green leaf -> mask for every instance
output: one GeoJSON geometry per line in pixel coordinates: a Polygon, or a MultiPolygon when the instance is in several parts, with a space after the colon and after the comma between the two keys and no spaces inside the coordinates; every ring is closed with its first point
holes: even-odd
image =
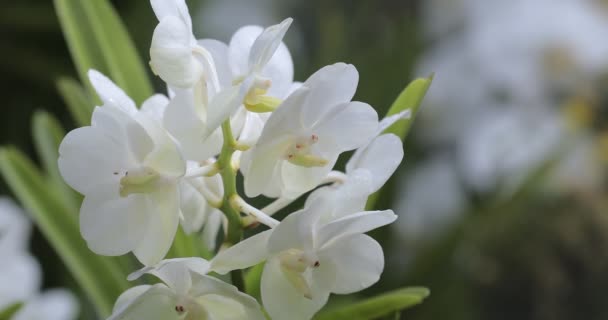
{"type": "Polygon", "coordinates": [[[398,121],[384,131],[384,133],[390,133],[397,134],[403,141],[408,134],[422,101],[432,82],[434,75],[432,75],[427,78],[418,78],[413,81],[404,89],[393,103],[386,115],[386,116],[390,116],[406,110],[411,110],[411,117],[408,119],[403,119],[398,121]]]}
{"type": "Polygon", "coordinates": [[[180,258],[196,256],[209,260],[212,258],[212,253],[204,247],[202,242],[198,233],[194,233],[189,235],[185,233],[182,228],[178,228],[172,246],[167,254],[166,258],[180,258]]]}
{"type": "Polygon", "coordinates": [[[20,310],[23,305],[21,302],[17,302],[19,303],[15,303],[8,306],[4,309],[0,311],[0,320],[9,320],[20,310]]]}
{"type": "Polygon", "coordinates": [[[397,290],[371,298],[343,307],[328,310],[320,313],[313,318],[316,320],[369,320],[384,316],[390,315],[394,313],[411,307],[421,303],[431,293],[428,289],[420,287],[411,287],[397,290]]]}
{"type": "Polygon", "coordinates": [[[59,172],[57,160],[59,156],[58,151],[59,146],[65,134],[65,132],[57,120],[50,114],[44,111],[38,111],[34,113],[32,126],[33,130],[34,143],[39,157],[51,183],[57,190],[58,194],[61,194],[61,199],[65,201],[65,205],[70,207],[74,211],[78,210],[81,197],[72,190],[63,180],[59,172]]]}
{"type": "Polygon", "coordinates": [[[57,88],[73,118],[76,122],[78,126],[85,126],[90,125],[91,117],[95,104],[93,100],[81,84],[71,78],[66,77],[62,78],[59,78],[56,83],[57,88]]]}
{"type": "Polygon", "coordinates": [[[118,14],[107,0],[55,0],[55,7],[67,42],[81,79],[87,86],[91,93],[94,93],[88,82],[87,73],[89,69],[96,69],[107,75],[132,98],[139,104],[154,93],[143,63],[125,27],[118,14]]]}
{"type": "Polygon", "coordinates": [[[57,200],[57,193],[55,188],[45,180],[41,172],[23,153],[12,147],[5,147],[0,149],[0,172],[20,202],[30,214],[34,221],[59,255],[70,271],[96,308],[99,314],[104,318],[110,314],[115,300],[121,292],[128,288],[125,274],[121,271],[116,259],[112,258],[99,256],[90,251],[80,235],[77,214],[62,202],[57,200]]]}
{"type": "Polygon", "coordinates": [[[245,289],[246,293],[255,298],[259,301],[261,301],[261,291],[260,286],[262,273],[264,268],[265,263],[261,263],[256,265],[246,272],[244,280],[245,282],[245,289]]]}

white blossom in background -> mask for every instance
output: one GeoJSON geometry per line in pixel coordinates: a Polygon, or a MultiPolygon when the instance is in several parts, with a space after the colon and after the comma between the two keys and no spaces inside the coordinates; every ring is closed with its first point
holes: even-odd
{"type": "MultiPolygon", "coordinates": [[[[453,222],[458,220],[460,216],[468,207],[467,196],[458,175],[457,164],[444,155],[437,155],[412,168],[406,179],[401,180],[397,187],[401,191],[401,195],[395,204],[395,210],[401,214],[399,220],[391,226],[402,243],[416,243],[420,240],[431,238],[440,233],[453,222]]],[[[407,259],[408,255],[398,254],[398,259],[407,259]]],[[[399,248],[400,254],[404,248],[399,248]]]]}
{"type": "MultiPolygon", "coordinates": [[[[549,107],[563,104],[556,95],[575,94],[588,89],[587,82],[608,69],[608,43],[603,40],[608,29],[608,10],[598,1],[558,0],[516,1],[482,0],[432,0],[424,2],[422,8],[424,28],[431,45],[419,63],[418,70],[423,73],[435,72],[437,76],[426,100],[428,105],[420,112],[418,136],[427,147],[449,151],[444,152],[457,166],[462,187],[483,193],[497,191],[503,195],[508,195],[520,186],[528,174],[555,156],[574,157],[571,153],[578,153],[578,163],[597,164],[590,153],[561,149],[575,137],[566,130],[558,108],[549,107]]],[[[582,180],[583,176],[592,177],[593,173],[585,173],[572,180],[579,184],[594,184],[593,179],[582,180]]],[[[556,183],[567,181],[563,179],[551,179],[556,183]]],[[[558,171],[557,176],[566,176],[558,171]]]]}
{"type": "Polygon", "coordinates": [[[133,274],[129,278],[133,281],[145,273],[153,275],[163,282],[155,285],[142,285],[131,288],[122,294],[117,300],[112,315],[108,320],[133,319],[165,320],[178,319],[192,320],[207,319],[244,319],[261,320],[265,319],[260,307],[255,299],[239,291],[233,286],[213,277],[205,275],[208,271],[208,262],[201,258],[166,259],[153,267],[145,268],[133,274]]]}
{"type": "Polygon", "coordinates": [[[179,206],[178,179],[186,173],[186,163],[174,140],[154,117],[144,110],[160,108],[150,106],[166,99],[154,97],[143,103],[142,111],[138,111],[132,100],[108,78],[92,70],[88,75],[104,104],[93,111],[91,126],[76,129],[67,134],[60,146],[59,169],[66,182],[73,188],[85,196],[80,212],[81,233],[94,253],[106,255],[121,255],[132,251],[144,265],[154,264],[161,260],[169,249],[178,226],[180,213],[179,206]]]}
{"type": "Polygon", "coordinates": [[[501,189],[503,193],[509,193],[515,190],[524,182],[527,177],[550,159],[557,156],[560,148],[566,140],[566,136],[561,119],[554,114],[519,110],[514,108],[503,111],[497,111],[476,127],[464,133],[458,149],[458,162],[466,184],[473,189],[480,192],[491,190],[501,189]]]}
{"type": "Polygon", "coordinates": [[[221,273],[252,266],[266,260],[261,282],[261,290],[264,306],[273,319],[309,319],[326,303],[330,293],[347,294],[359,291],[372,285],[378,280],[384,267],[384,258],[382,249],[378,243],[364,233],[393,222],[397,218],[392,211],[367,211],[350,214],[344,217],[327,222],[323,217],[327,210],[320,201],[288,216],[277,227],[254,236],[218,254],[211,262],[211,270],[221,273]]]}
{"type": "Polygon", "coordinates": [[[550,91],[555,85],[572,87],[585,82],[588,77],[599,74],[608,69],[608,45],[604,39],[608,24],[608,10],[597,1],[561,0],[557,1],[547,0],[532,1],[522,0],[509,1],[491,0],[435,0],[423,2],[423,14],[429,39],[436,43],[424,55],[418,69],[423,73],[436,72],[437,76],[428,97],[428,107],[421,112],[421,123],[429,123],[421,127],[429,141],[460,140],[459,128],[472,127],[481,120],[475,114],[484,113],[487,109],[500,108],[501,100],[507,99],[510,104],[530,109],[541,109],[547,105],[555,105],[550,99],[550,91]],[[555,63],[556,56],[559,62],[555,63]]]}
{"type": "Polygon", "coordinates": [[[28,246],[31,228],[31,224],[26,217],[23,211],[9,199],[2,197],[0,201],[0,255],[3,259],[0,263],[0,312],[16,303],[23,303],[22,307],[10,318],[14,320],[72,320],[77,318],[78,306],[76,300],[71,293],[63,289],[53,289],[40,292],[42,281],[41,267],[34,257],[28,251],[28,246]]]}

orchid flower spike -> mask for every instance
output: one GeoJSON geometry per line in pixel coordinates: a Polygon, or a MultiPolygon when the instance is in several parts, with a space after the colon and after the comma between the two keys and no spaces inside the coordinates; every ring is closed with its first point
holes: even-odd
{"type": "Polygon", "coordinates": [[[132,252],[145,265],[155,264],[163,258],[171,246],[180,217],[178,186],[179,179],[185,174],[186,164],[174,140],[152,116],[153,110],[163,109],[156,104],[167,104],[167,99],[161,96],[155,96],[143,103],[142,111],[138,111],[133,101],[111,81],[97,71],[91,70],[89,74],[90,81],[103,102],[103,106],[94,108],[91,125],[73,130],[66,135],[59,148],[59,170],[65,181],[73,188],[85,196],[80,212],[80,230],[91,250],[99,254],[115,256],[132,252]]]}

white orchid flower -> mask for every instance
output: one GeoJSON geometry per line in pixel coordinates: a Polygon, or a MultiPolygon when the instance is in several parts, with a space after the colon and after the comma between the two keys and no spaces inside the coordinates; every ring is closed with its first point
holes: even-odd
{"type": "MultiPolygon", "coordinates": [[[[217,66],[219,80],[224,89],[209,102],[208,132],[211,132],[220,126],[222,122],[235,113],[242,104],[248,109],[257,112],[271,112],[289,92],[293,85],[293,63],[288,50],[282,41],[285,34],[292,22],[292,18],[287,18],[279,24],[263,29],[257,26],[247,26],[240,29],[234,34],[228,47],[220,41],[205,39],[200,41],[201,45],[209,50],[217,66]]],[[[249,119],[249,121],[258,121],[261,119],[249,119]]],[[[253,114],[248,116],[255,118],[258,116],[253,114]]]]}
{"type": "Polygon", "coordinates": [[[331,170],[340,153],[360,147],[368,142],[372,138],[378,127],[377,114],[373,108],[364,102],[350,102],[357,88],[358,74],[354,66],[338,63],[321,69],[311,76],[302,86],[289,96],[269,118],[256,145],[251,152],[250,158],[243,157],[243,172],[245,176],[245,192],[250,198],[262,194],[271,197],[299,195],[316,187],[331,170]]]}
{"type": "Polygon", "coordinates": [[[262,300],[265,308],[273,320],[290,320],[309,319],[326,303],[330,293],[347,294],[359,291],[375,283],[379,278],[384,266],[384,258],[382,249],[376,241],[364,233],[393,222],[397,217],[391,210],[362,212],[352,214],[328,223],[322,223],[320,219],[325,213],[326,208],[322,202],[316,202],[301,210],[286,217],[277,227],[249,238],[226,250],[220,252],[211,262],[211,270],[222,274],[235,269],[241,269],[255,265],[267,259],[261,281],[262,300]]]}
{"type": "Polygon", "coordinates": [[[143,285],[134,287],[124,292],[117,300],[112,314],[108,320],[123,320],[132,319],[161,320],[182,319],[187,320],[210,319],[240,319],[265,320],[264,316],[259,305],[255,299],[238,291],[236,287],[206,275],[208,268],[208,262],[201,258],[166,259],[153,267],[145,268],[129,276],[130,281],[146,273],[151,274],[157,277],[163,282],[155,285],[143,285]]]}
{"type": "Polygon", "coordinates": [[[143,264],[152,265],[161,260],[170,248],[179,222],[179,205],[178,180],[185,174],[186,164],[175,142],[153,117],[154,111],[163,108],[155,105],[167,101],[156,96],[145,102],[141,112],[137,110],[133,101],[117,86],[99,72],[89,71],[89,77],[104,104],[94,110],[91,126],[76,129],[67,134],[59,148],[59,169],[65,181],[73,188],[85,196],[80,212],[81,233],[93,251],[103,255],[121,255],[132,251],[143,264]]]}

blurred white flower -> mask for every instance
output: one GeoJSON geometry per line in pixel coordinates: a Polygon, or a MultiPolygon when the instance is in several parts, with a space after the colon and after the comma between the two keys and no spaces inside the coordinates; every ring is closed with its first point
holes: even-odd
{"type": "MultiPolygon", "coordinates": [[[[458,175],[458,171],[454,163],[445,156],[438,155],[411,169],[411,173],[404,179],[402,184],[397,186],[401,195],[395,204],[395,212],[399,215],[399,219],[392,227],[398,229],[396,233],[400,242],[407,241],[415,241],[434,236],[442,231],[460,216],[467,207],[467,201],[465,191],[458,175]]],[[[403,248],[399,247],[401,253],[403,248]]]]}
{"type": "Polygon", "coordinates": [[[421,73],[436,72],[437,76],[428,97],[428,106],[421,110],[421,121],[429,128],[422,133],[431,141],[454,141],[460,138],[459,128],[467,128],[481,120],[475,115],[498,106],[505,100],[510,104],[530,108],[541,108],[552,103],[549,89],[556,84],[573,87],[584,82],[585,77],[598,74],[608,68],[608,44],[604,39],[608,24],[608,11],[593,1],[565,0],[511,1],[489,0],[435,0],[423,2],[428,34],[437,45],[424,54],[419,68],[421,73]]]}
{"type": "Polygon", "coordinates": [[[465,182],[474,189],[481,192],[499,189],[504,192],[509,193],[517,189],[532,172],[557,155],[557,151],[565,137],[561,119],[554,114],[528,111],[512,108],[504,111],[498,111],[492,114],[488,113],[486,118],[477,126],[464,134],[458,149],[459,163],[465,182]]]}
{"type": "Polygon", "coordinates": [[[79,309],[76,300],[71,293],[62,289],[56,289],[40,292],[42,281],[41,267],[34,257],[27,251],[31,226],[23,211],[10,199],[2,197],[0,201],[0,255],[3,259],[0,263],[0,312],[16,303],[22,303],[21,307],[10,319],[15,320],[75,320],[79,309]]]}

